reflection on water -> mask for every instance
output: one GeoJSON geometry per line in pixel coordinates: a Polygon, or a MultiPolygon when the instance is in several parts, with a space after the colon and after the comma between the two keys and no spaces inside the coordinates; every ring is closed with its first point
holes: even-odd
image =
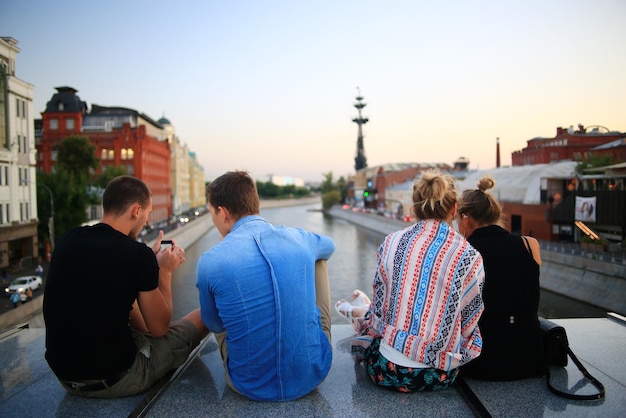
{"type": "MultiPolygon", "coordinates": [[[[266,209],[261,211],[261,216],[273,224],[300,227],[315,233],[331,236],[336,244],[336,250],[328,263],[331,286],[331,300],[334,304],[337,299],[349,297],[353,289],[359,288],[371,295],[373,277],[376,266],[376,250],[383,239],[384,235],[361,228],[345,221],[328,216],[319,211],[320,204],[266,209]]],[[[186,250],[186,261],[173,276],[174,317],[178,318],[198,305],[197,290],[195,286],[195,267],[200,254],[218,242],[220,237],[218,232],[213,228],[195,244],[186,250]]],[[[550,318],[589,317],[605,317],[607,311],[542,290],[540,308],[540,315],[550,318]]],[[[333,323],[341,323],[342,319],[333,314],[333,323]]]]}

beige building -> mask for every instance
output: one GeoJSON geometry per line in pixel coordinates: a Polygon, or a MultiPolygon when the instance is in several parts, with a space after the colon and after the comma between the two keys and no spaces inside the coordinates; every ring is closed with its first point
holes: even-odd
{"type": "Polygon", "coordinates": [[[189,150],[186,144],[182,144],[180,140],[175,133],[175,128],[167,118],[163,117],[157,121],[165,128],[166,140],[170,145],[171,153],[170,178],[170,182],[172,190],[172,215],[177,216],[183,214],[192,208],[190,200],[190,165],[189,150]]]}
{"type": "Polygon", "coordinates": [[[204,169],[197,159],[196,152],[189,152],[189,157],[190,165],[189,163],[190,172],[189,176],[190,180],[190,205],[192,209],[202,208],[206,207],[205,181],[204,174],[204,169]]]}
{"type": "MultiPolygon", "coordinates": [[[[0,271],[32,266],[32,258],[38,256],[37,224],[38,226],[36,170],[36,151],[34,141],[33,102],[34,86],[17,78],[15,72],[17,55],[21,50],[17,47],[18,41],[10,37],[0,37],[0,271]]],[[[54,202],[50,195],[50,203],[54,202]]]]}

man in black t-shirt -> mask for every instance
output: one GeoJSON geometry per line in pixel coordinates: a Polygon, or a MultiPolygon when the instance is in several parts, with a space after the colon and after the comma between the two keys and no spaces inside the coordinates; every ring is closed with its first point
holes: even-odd
{"type": "Polygon", "coordinates": [[[171,248],[159,248],[164,232],[160,232],[153,249],[135,240],[146,223],[152,208],[152,198],[149,188],[140,180],[131,176],[120,176],[110,182],[103,195],[103,216],[100,224],[75,228],[67,232],[57,243],[50,263],[44,295],[43,312],[46,325],[46,359],[62,385],[68,392],[86,397],[113,398],[132,395],[145,391],[168,372],[182,364],[208,331],[202,322],[198,308],[180,320],[170,323],[172,314],[171,276],[184,260],[184,250],[174,244],[171,248]]]}

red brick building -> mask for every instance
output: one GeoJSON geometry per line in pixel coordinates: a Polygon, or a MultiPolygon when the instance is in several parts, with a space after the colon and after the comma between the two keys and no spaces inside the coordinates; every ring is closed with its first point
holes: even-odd
{"type": "MultiPolygon", "coordinates": [[[[582,125],[578,125],[577,131],[573,127],[567,128],[557,127],[555,138],[535,138],[527,141],[527,145],[523,150],[512,152],[512,166],[518,166],[551,163],[562,161],[586,161],[592,154],[591,150],[596,147],[624,138],[626,134],[618,132],[612,132],[605,128],[598,126],[594,126],[586,128],[582,125]]],[[[622,161],[612,161],[613,164],[622,161]]],[[[598,152],[592,153],[598,155],[598,152]]]]}
{"type": "Polygon", "coordinates": [[[76,95],[77,91],[70,87],[58,87],[42,114],[41,128],[36,142],[37,154],[37,170],[48,173],[53,171],[56,163],[56,146],[64,139],[73,135],[78,135],[88,137],[96,149],[96,156],[100,161],[100,165],[95,174],[99,174],[113,166],[124,167],[127,173],[143,180],[150,188],[153,194],[153,211],[148,221],[155,222],[167,219],[172,216],[170,173],[170,146],[164,139],[166,135],[161,125],[147,116],[131,109],[116,107],[106,107],[93,105],[91,113],[87,112],[87,105],[76,95]]]}

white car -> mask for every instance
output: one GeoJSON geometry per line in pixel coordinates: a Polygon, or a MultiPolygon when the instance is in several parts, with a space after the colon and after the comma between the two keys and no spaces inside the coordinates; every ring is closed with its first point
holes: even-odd
{"type": "Polygon", "coordinates": [[[42,286],[42,281],[41,277],[34,275],[30,276],[25,276],[19,277],[13,280],[9,286],[4,289],[5,295],[9,295],[16,292],[22,294],[29,288],[33,291],[40,289],[42,286]]]}

